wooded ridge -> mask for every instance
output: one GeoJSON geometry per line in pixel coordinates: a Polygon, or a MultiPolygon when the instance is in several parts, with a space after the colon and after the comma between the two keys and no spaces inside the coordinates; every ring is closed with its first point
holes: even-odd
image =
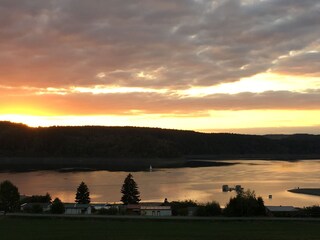
{"type": "Polygon", "coordinates": [[[42,158],[44,163],[50,158],[59,159],[79,159],[75,162],[81,162],[81,158],[99,159],[103,158],[116,159],[205,159],[234,159],[247,158],[277,159],[320,158],[320,136],[304,134],[284,135],[246,135],[227,133],[203,133],[191,131],[162,129],[158,128],[84,126],[76,127],[64,126],[31,128],[25,125],[8,122],[0,122],[0,156],[1,160],[9,158],[26,159],[42,158]]]}

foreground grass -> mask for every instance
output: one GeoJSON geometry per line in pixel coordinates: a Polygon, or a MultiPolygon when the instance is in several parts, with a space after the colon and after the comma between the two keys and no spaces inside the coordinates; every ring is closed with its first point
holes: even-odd
{"type": "Polygon", "coordinates": [[[14,218],[2,217],[0,220],[0,240],[7,240],[21,239],[25,240],[50,239],[58,240],[62,239],[93,240],[98,240],[102,239],[111,240],[116,239],[145,240],[161,239],[168,240],[172,239],[177,240],[213,239],[234,240],[240,239],[251,240],[260,240],[264,239],[269,240],[305,240],[320,240],[320,222],[280,221],[156,221],[148,220],[144,221],[134,220],[117,220],[95,219],[71,219],[49,218],[45,219],[29,218],[14,218]]]}

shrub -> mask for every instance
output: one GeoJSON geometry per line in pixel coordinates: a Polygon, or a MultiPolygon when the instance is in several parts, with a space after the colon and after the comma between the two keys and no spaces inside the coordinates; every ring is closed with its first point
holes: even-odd
{"type": "Polygon", "coordinates": [[[191,200],[187,200],[183,201],[174,201],[170,203],[172,210],[172,215],[177,216],[187,216],[188,214],[188,209],[191,207],[197,207],[198,205],[195,201],[191,200]]]}
{"type": "Polygon", "coordinates": [[[51,197],[49,193],[46,193],[46,195],[33,195],[29,197],[27,197],[21,200],[21,203],[51,203],[51,197]]]}
{"type": "Polygon", "coordinates": [[[313,205],[315,206],[306,207],[302,210],[304,214],[304,216],[313,217],[320,217],[320,206],[318,205],[313,205]]]}
{"type": "Polygon", "coordinates": [[[119,212],[117,208],[116,207],[112,207],[107,209],[104,208],[97,210],[97,213],[100,215],[117,215],[119,212]]]}
{"type": "Polygon", "coordinates": [[[266,215],[266,213],[263,199],[260,197],[257,198],[254,191],[247,190],[246,192],[239,192],[236,197],[230,199],[230,200],[223,212],[227,216],[262,216],[266,215]]]}
{"type": "Polygon", "coordinates": [[[53,202],[52,203],[50,210],[51,213],[56,214],[63,214],[65,212],[65,208],[64,205],[59,198],[55,198],[53,202]]]}
{"type": "Polygon", "coordinates": [[[43,211],[43,209],[41,205],[39,204],[34,204],[31,208],[31,213],[42,213],[43,211]]]}
{"type": "Polygon", "coordinates": [[[199,204],[199,205],[195,214],[197,216],[216,216],[221,215],[221,208],[218,202],[212,201],[214,202],[209,202],[205,204],[199,204]]]}

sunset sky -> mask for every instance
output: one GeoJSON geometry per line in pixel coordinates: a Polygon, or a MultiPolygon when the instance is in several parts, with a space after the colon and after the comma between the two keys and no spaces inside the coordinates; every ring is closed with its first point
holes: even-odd
{"type": "Polygon", "coordinates": [[[185,129],[207,132],[232,132],[262,134],[267,133],[320,133],[320,0],[161,0],[0,0],[0,120],[26,123],[30,126],[75,125],[138,126],[185,129]]]}

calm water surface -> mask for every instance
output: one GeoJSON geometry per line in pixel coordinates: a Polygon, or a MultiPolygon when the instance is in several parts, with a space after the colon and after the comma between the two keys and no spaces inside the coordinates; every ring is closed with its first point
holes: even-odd
{"type": "MultiPolygon", "coordinates": [[[[226,184],[232,186],[240,184],[246,189],[255,190],[256,194],[263,197],[266,205],[292,205],[302,207],[316,204],[320,205],[320,197],[287,192],[288,189],[299,187],[320,188],[320,160],[311,160],[292,162],[277,161],[245,160],[227,161],[240,163],[236,165],[220,167],[191,168],[169,169],[156,169],[152,172],[137,172],[133,173],[134,178],[138,184],[141,195],[142,201],[162,201],[167,197],[169,201],[190,199],[202,202],[215,200],[224,206],[228,201],[230,197],[235,194],[231,192],[225,193],[221,192],[221,185],[226,184]],[[268,199],[269,194],[273,195],[273,199],[268,199]]],[[[128,173],[124,172],[95,171],[93,172],[73,172],[63,173],[52,171],[35,171],[37,172],[15,173],[0,173],[0,181],[7,179],[11,181],[18,187],[21,194],[30,195],[44,194],[48,191],[53,198],[58,197],[66,202],[73,202],[77,186],[83,181],[87,184],[90,190],[91,196],[93,202],[118,202],[121,197],[120,190],[124,179],[128,173]]]]}

